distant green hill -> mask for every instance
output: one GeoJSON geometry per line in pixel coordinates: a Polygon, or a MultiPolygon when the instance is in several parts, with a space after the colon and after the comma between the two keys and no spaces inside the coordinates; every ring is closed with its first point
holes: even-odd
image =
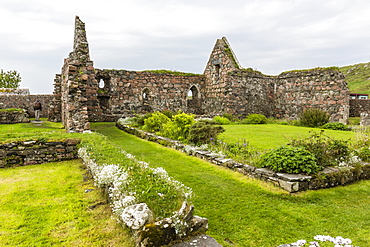
{"type": "Polygon", "coordinates": [[[348,84],[350,92],[353,93],[363,93],[370,94],[370,62],[368,63],[363,63],[352,65],[341,67],[340,66],[339,70],[346,75],[346,80],[348,84]]]}

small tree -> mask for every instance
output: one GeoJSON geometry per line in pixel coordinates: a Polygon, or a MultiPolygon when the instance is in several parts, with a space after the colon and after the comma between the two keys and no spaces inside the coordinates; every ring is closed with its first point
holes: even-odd
{"type": "Polygon", "coordinates": [[[21,78],[20,74],[16,71],[14,71],[16,70],[4,72],[1,68],[0,77],[0,88],[17,88],[20,86],[21,78]]]}

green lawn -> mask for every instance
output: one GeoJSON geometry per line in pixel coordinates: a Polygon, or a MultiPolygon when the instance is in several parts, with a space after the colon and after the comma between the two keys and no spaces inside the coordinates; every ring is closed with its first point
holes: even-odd
{"type": "MultiPolygon", "coordinates": [[[[368,246],[370,239],[369,231],[370,227],[370,181],[361,181],[351,185],[316,191],[309,191],[292,195],[265,183],[242,175],[227,169],[213,165],[197,158],[188,156],[175,150],[163,147],[157,144],[139,139],[115,128],[113,123],[94,123],[92,128],[109,137],[109,141],[114,145],[134,155],[140,160],[146,161],[153,167],[164,167],[171,176],[192,188],[195,193],[194,203],[196,214],[209,219],[209,229],[208,233],[224,246],[242,246],[275,247],[281,244],[293,242],[299,239],[312,240],[312,237],[319,234],[351,238],[356,246],[368,246]]],[[[259,129],[251,130],[258,136],[262,137],[266,134],[258,134],[259,129]]],[[[236,138],[241,138],[240,134],[235,133],[236,138]]],[[[279,135],[276,139],[282,139],[279,135]]],[[[264,142],[270,142],[267,138],[264,142]]]]}
{"type": "MultiPolygon", "coordinates": [[[[310,132],[314,132],[318,133],[322,129],[292,126],[288,125],[268,124],[262,124],[260,125],[223,125],[226,131],[219,135],[219,139],[225,142],[232,143],[248,143],[252,147],[259,149],[271,149],[276,148],[289,142],[293,139],[299,139],[311,136],[310,132]]],[[[356,134],[350,131],[344,131],[324,130],[324,134],[335,139],[339,139],[346,140],[355,138],[356,134]]]]}
{"type": "Polygon", "coordinates": [[[81,161],[75,159],[74,161],[50,163],[40,165],[12,168],[0,169],[0,246],[102,246],[134,246],[129,233],[112,219],[109,206],[106,202],[104,196],[97,190],[86,193],[85,189],[94,189],[91,179],[83,183],[83,176],[85,172],[81,167],[81,161]]]}

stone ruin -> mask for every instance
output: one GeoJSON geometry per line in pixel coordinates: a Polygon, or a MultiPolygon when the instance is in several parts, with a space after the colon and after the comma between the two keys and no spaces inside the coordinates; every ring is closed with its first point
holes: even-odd
{"type": "Polygon", "coordinates": [[[88,41],[86,37],[85,24],[76,16],[73,50],[64,61],[61,74],[56,74],[54,88],[54,98],[49,107],[49,121],[62,121],[66,129],[73,132],[82,132],[89,129],[89,123],[97,121],[115,121],[120,117],[146,112],[168,110],[212,116],[228,113],[243,117],[252,113],[262,114],[268,117],[291,119],[297,119],[298,115],[306,108],[318,108],[330,113],[330,121],[347,123],[349,112],[349,93],[344,75],[336,70],[330,69],[316,69],[304,71],[284,72],[277,76],[269,76],[253,70],[242,68],[225,37],[217,40],[203,74],[199,75],[192,75],[177,73],[159,73],[155,71],[136,71],[97,69],[90,58],[88,41]]]}

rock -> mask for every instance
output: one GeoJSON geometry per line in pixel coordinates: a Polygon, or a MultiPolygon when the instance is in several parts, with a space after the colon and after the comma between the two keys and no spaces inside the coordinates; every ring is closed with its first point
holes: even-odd
{"type": "Polygon", "coordinates": [[[130,206],[129,206],[125,208],[121,216],[122,219],[125,224],[129,227],[135,230],[138,230],[146,224],[153,221],[153,214],[149,208],[146,203],[142,203],[130,206]]]}

